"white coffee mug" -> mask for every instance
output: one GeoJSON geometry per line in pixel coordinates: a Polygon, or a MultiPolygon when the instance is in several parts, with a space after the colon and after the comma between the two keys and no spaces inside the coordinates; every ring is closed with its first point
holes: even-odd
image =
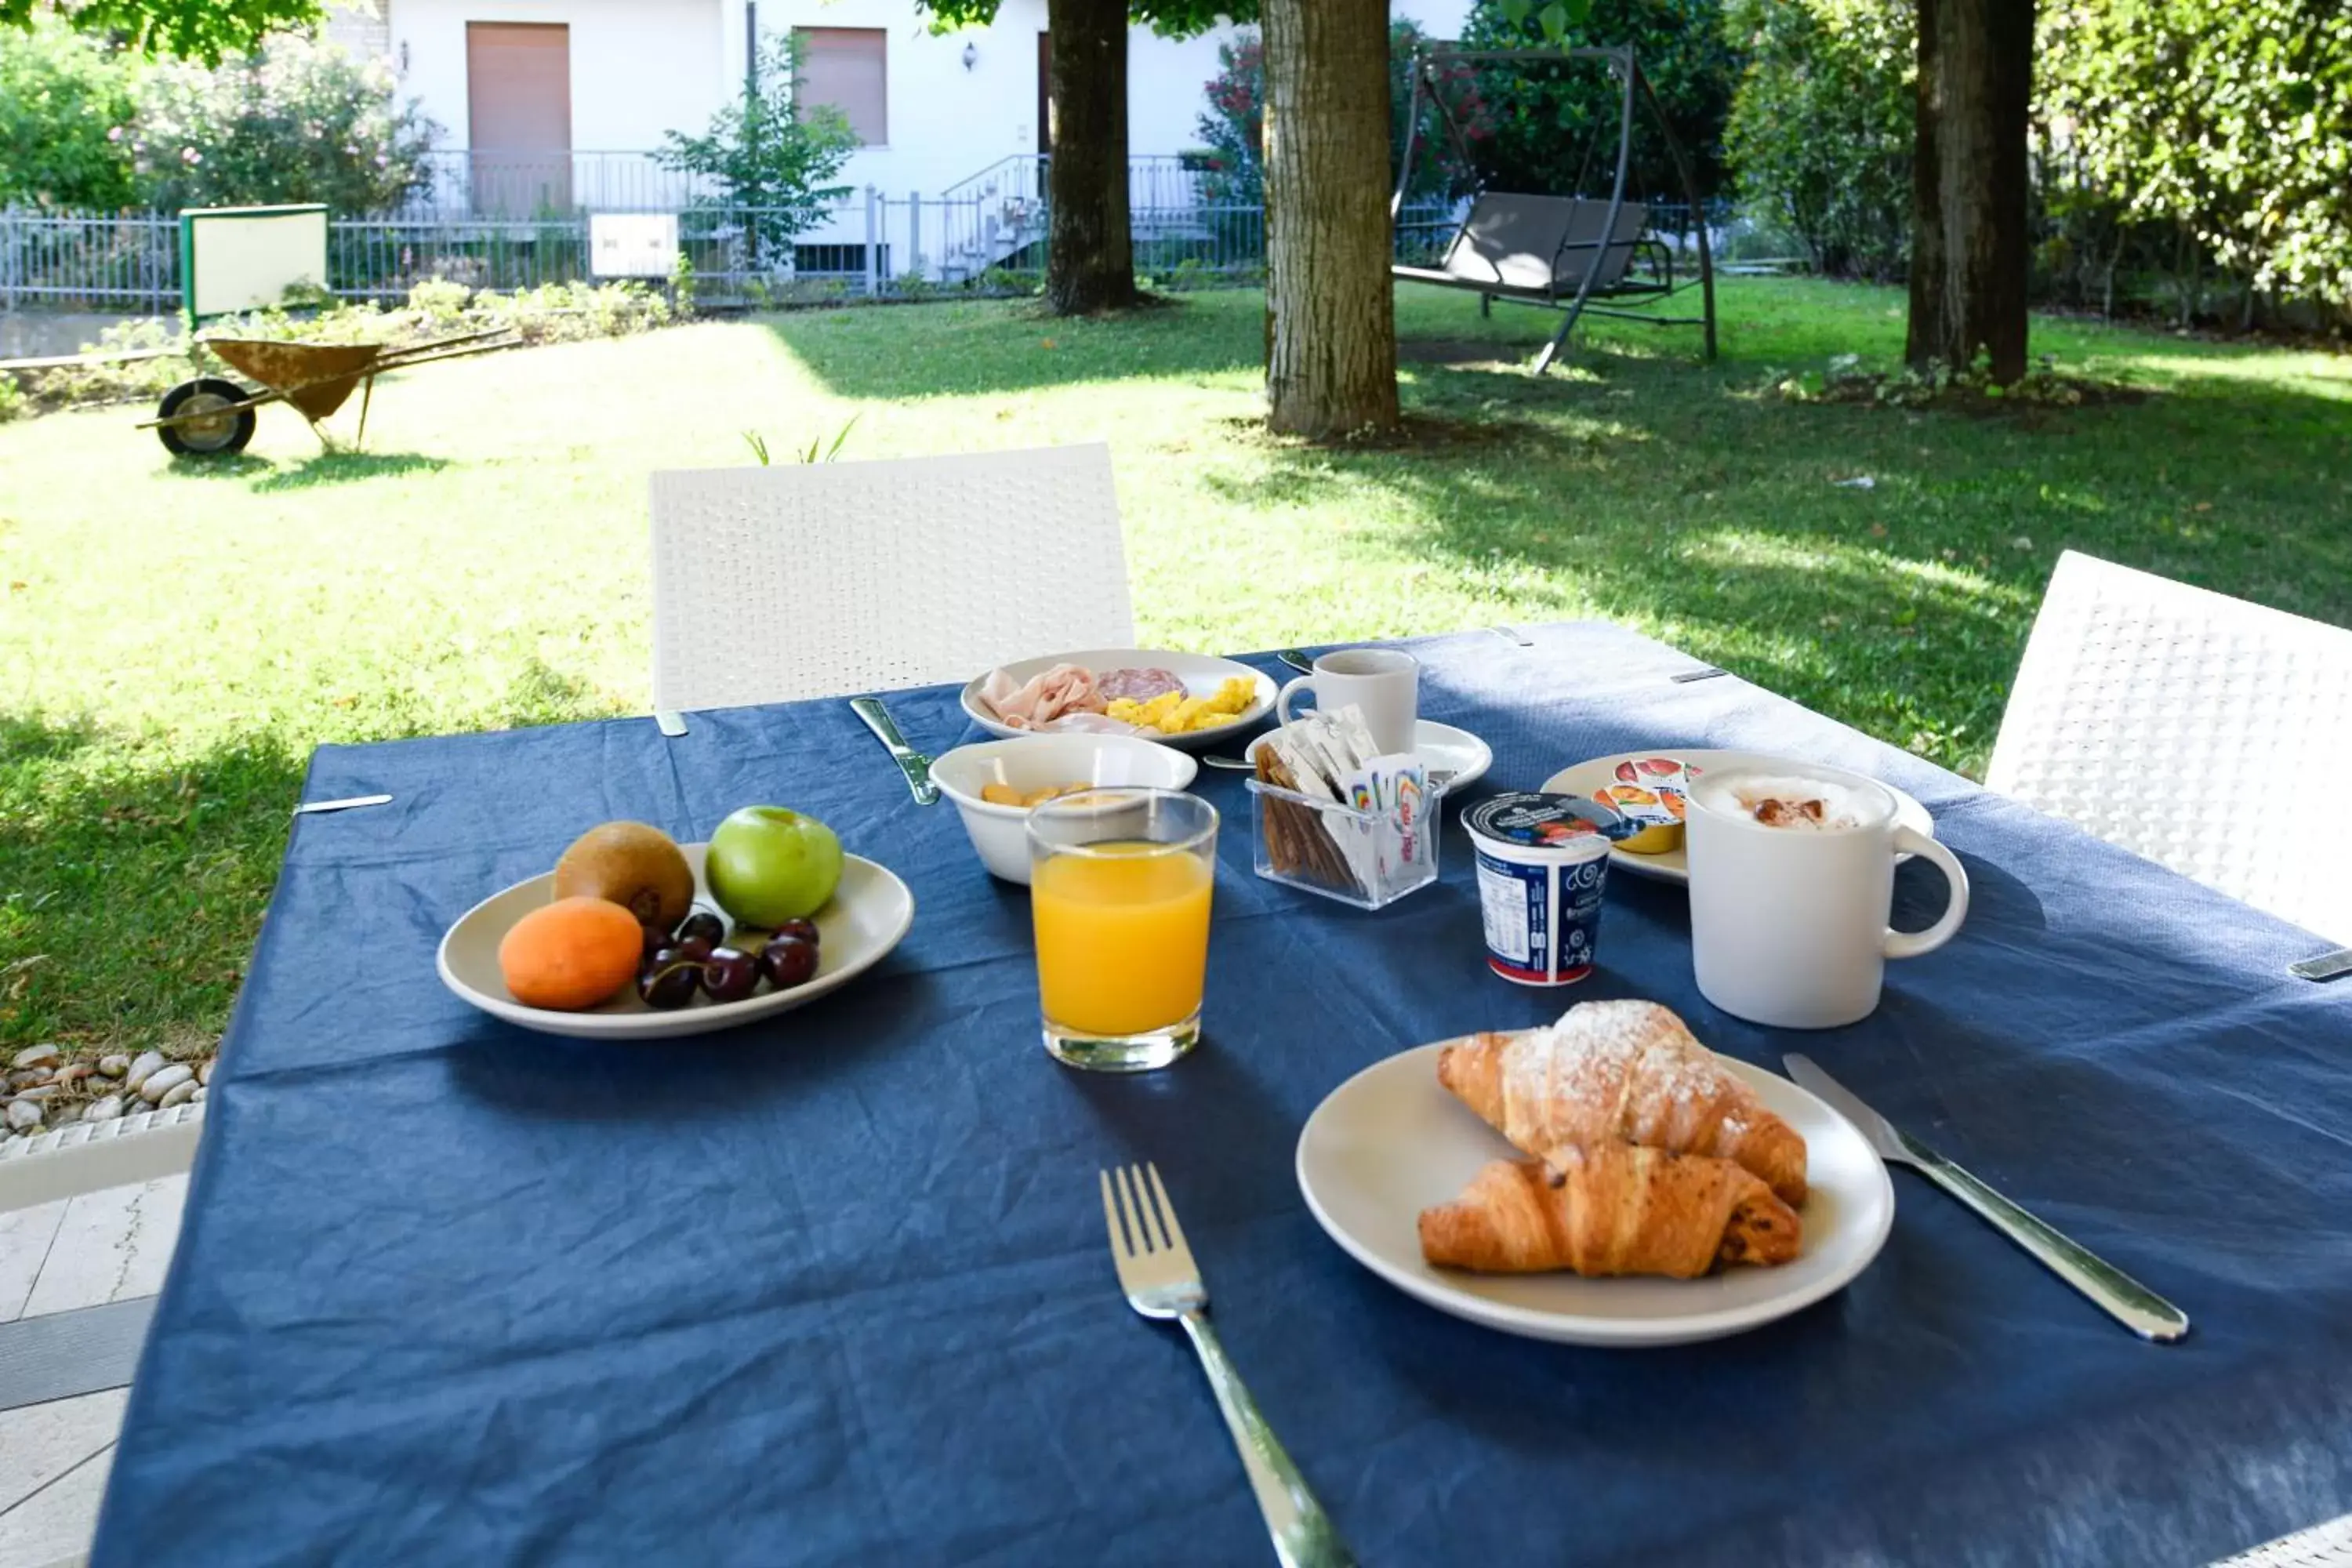
{"type": "Polygon", "coordinates": [[[1969,906],[1967,874],[1948,848],[1898,822],[1895,797],[1877,782],[1845,771],[1791,762],[1784,767],[1740,769],[1703,776],[1687,798],[1686,836],[1694,964],[1698,989],[1715,1006],[1752,1022],[1786,1028],[1831,1028],[1856,1022],[1874,1010],[1881,995],[1885,960],[1917,956],[1941,946],[1957,932],[1969,906]],[[1949,886],[1948,908],[1932,926],[1912,934],[1889,928],[1895,867],[1904,852],[1924,858],[1942,872],[1949,886]],[[1825,799],[1827,826],[1772,826],[1759,820],[1753,803],[1766,799],[1825,799]]]}
{"type": "Polygon", "coordinates": [[[1277,720],[1286,724],[1293,721],[1292,701],[1301,690],[1312,691],[1320,709],[1359,708],[1377,746],[1383,753],[1413,752],[1416,748],[1418,662],[1412,655],[1391,648],[1353,648],[1327,653],[1314,661],[1312,673],[1293,679],[1281,689],[1276,704],[1277,720]]]}

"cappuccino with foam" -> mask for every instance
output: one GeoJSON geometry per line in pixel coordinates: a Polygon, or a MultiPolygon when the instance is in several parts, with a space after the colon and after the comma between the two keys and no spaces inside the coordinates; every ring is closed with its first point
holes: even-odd
{"type": "Polygon", "coordinates": [[[1850,831],[1874,823],[1881,802],[1831,779],[1791,774],[1741,773],[1702,782],[1695,793],[1706,807],[1728,816],[1744,817],[1767,826],[1799,832],[1850,831]]]}
{"type": "Polygon", "coordinates": [[[1694,972],[1698,989],[1716,1006],[1750,1021],[1783,1028],[1837,1027],[1865,1017],[1879,1002],[1885,960],[1924,953],[1947,942],[1966,916],[1967,874],[1948,849],[1896,820],[1896,800],[1884,786],[1862,775],[1797,761],[1775,761],[1769,766],[1706,772],[1688,797],[1686,837],[1694,972]],[[1906,853],[1927,859],[1949,883],[1950,900],[1943,917],[1924,932],[1889,930],[1895,859],[1906,853]]]}

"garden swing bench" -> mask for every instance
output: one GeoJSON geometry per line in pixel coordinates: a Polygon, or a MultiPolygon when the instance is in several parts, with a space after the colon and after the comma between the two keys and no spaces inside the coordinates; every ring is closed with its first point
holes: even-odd
{"type": "Polygon", "coordinates": [[[1435,267],[1394,264],[1394,279],[1477,292],[1485,314],[1497,300],[1565,310],[1564,320],[1529,368],[1539,375],[1553,363],[1582,314],[1593,313],[1663,326],[1703,326],[1706,357],[1717,356],[1717,325],[1711,256],[1704,215],[1690,167],[1631,47],[1466,50],[1440,45],[1415,58],[1403,157],[1391,205],[1392,221],[1400,216],[1412,181],[1424,101],[1432,105],[1466,167],[1475,163],[1468,142],[1439,89],[1439,69],[1459,64],[1568,60],[1603,63],[1622,86],[1614,176],[1608,197],[1475,191],[1465,218],[1435,267]],[[1648,205],[1626,198],[1637,95],[1647,103],[1670,154],[1695,222],[1696,276],[1675,279],[1675,252],[1655,233],[1648,205]],[[1694,286],[1701,289],[1705,310],[1698,317],[1658,314],[1658,307],[1694,286]]]}

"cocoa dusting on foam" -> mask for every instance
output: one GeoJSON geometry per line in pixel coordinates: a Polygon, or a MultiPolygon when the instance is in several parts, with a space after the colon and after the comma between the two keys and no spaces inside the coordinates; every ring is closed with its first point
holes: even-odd
{"type": "Polygon", "coordinates": [[[1802,832],[1841,831],[1860,827],[1874,816],[1864,799],[1832,781],[1801,777],[1749,777],[1729,778],[1701,786],[1701,800],[1714,810],[1748,817],[1764,826],[1802,832]]]}
{"type": "Polygon", "coordinates": [[[1755,803],[1751,809],[1754,819],[1768,826],[1798,826],[1817,828],[1825,826],[1826,805],[1817,797],[1796,801],[1768,797],[1755,803]]]}

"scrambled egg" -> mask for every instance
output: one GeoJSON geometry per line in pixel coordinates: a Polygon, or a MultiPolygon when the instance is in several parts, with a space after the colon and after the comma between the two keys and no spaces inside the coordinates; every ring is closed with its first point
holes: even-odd
{"type": "Polygon", "coordinates": [[[1255,681],[1235,677],[1223,682],[1214,694],[1205,698],[1171,691],[1145,701],[1117,698],[1107,704],[1107,717],[1171,735],[1211,729],[1228,722],[1248,710],[1257,698],[1255,681]]]}

